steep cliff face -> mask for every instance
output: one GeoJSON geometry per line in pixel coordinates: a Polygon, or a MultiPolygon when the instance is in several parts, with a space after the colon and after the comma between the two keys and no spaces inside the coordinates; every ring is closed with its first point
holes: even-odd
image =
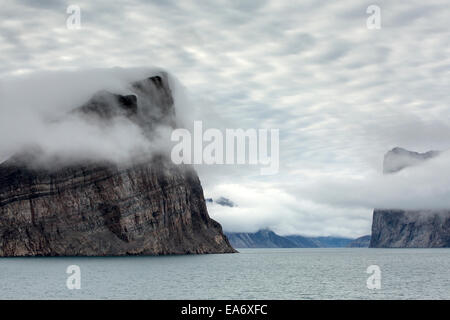
{"type": "MultiPolygon", "coordinates": [[[[210,218],[208,214],[201,184],[195,171],[190,166],[178,166],[162,155],[141,157],[132,164],[120,165],[105,161],[86,161],[67,165],[60,163],[55,166],[38,166],[33,160],[36,156],[33,152],[27,151],[8,160],[0,165],[0,256],[79,256],[184,254],[193,253],[228,253],[235,252],[222,232],[220,224],[210,218]]],[[[114,117],[126,117],[146,129],[147,135],[152,133],[151,127],[159,124],[174,125],[173,100],[164,74],[131,84],[137,94],[124,96],[105,92],[99,93],[83,106],[73,111],[90,120],[96,117],[105,123],[114,117]]]]}
{"type": "MultiPolygon", "coordinates": [[[[372,233],[370,243],[370,247],[379,248],[419,248],[450,247],[450,210],[385,210],[375,209],[373,214],[372,233]]],[[[399,148],[394,148],[385,155],[383,173],[393,174],[408,166],[416,165],[433,157],[439,154],[437,151],[430,151],[426,153],[418,153],[399,148]]]]}
{"type": "Polygon", "coordinates": [[[445,211],[429,210],[425,211],[397,210],[375,210],[373,216],[372,233],[370,247],[387,248],[429,248],[450,247],[450,211],[445,211]]]}

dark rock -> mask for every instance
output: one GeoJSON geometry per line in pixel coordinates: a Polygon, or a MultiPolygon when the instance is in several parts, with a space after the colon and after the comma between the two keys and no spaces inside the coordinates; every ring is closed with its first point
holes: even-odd
{"type": "Polygon", "coordinates": [[[223,206],[231,207],[235,207],[236,206],[234,202],[229,199],[224,197],[219,197],[221,198],[218,198],[215,202],[220,205],[223,206]]]}
{"type": "Polygon", "coordinates": [[[81,114],[86,118],[91,120],[93,116],[98,120],[110,120],[113,118],[120,116],[126,116],[127,118],[131,118],[137,115],[138,108],[137,103],[137,97],[134,95],[128,95],[124,96],[111,93],[107,91],[103,91],[98,93],[87,103],[73,112],[81,114]]]}
{"type": "Polygon", "coordinates": [[[372,234],[370,247],[385,248],[427,248],[450,247],[450,211],[440,210],[374,210],[372,228],[372,234]]]}

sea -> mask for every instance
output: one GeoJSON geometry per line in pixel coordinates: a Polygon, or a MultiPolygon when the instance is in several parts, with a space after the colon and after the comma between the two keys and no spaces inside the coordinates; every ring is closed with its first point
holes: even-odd
{"type": "Polygon", "coordinates": [[[240,253],[228,254],[108,257],[46,257],[0,258],[0,299],[280,299],[450,299],[450,249],[394,249],[342,248],[238,249],[240,253]]]}

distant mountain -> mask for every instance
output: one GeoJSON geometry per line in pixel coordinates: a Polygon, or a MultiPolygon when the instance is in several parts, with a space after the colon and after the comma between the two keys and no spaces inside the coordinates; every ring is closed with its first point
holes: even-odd
{"type": "Polygon", "coordinates": [[[333,237],[313,237],[315,238],[310,238],[310,239],[318,244],[318,247],[332,248],[339,247],[347,247],[349,243],[351,243],[354,239],[349,238],[333,237]]]}
{"type": "Polygon", "coordinates": [[[317,248],[322,247],[326,248],[337,247],[346,247],[355,239],[336,237],[308,237],[297,235],[281,236],[270,230],[264,229],[254,233],[237,233],[231,232],[225,233],[232,246],[235,248],[317,248]]]}
{"type": "Polygon", "coordinates": [[[293,242],[296,246],[296,247],[303,248],[313,248],[320,247],[320,244],[313,240],[315,239],[311,238],[310,238],[298,235],[291,235],[289,236],[285,236],[285,238],[293,242]]]}
{"type": "Polygon", "coordinates": [[[371,237],[370,235],[366,235],[358,238],[350,242],[347,246],[348,247],[356,247],[365,248],[369,247],[371,237]]]}

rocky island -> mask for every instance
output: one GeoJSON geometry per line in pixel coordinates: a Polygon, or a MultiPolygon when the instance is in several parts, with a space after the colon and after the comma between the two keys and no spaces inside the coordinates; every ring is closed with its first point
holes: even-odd
{"type": "MultiPolygon", "coordinates": [[[[450,210],[408,210],[394,209],[390,210],[384,209],[375,209],[373,214],[372,231],[370,242],[370,247],[377,248],[427,248],[450,247],[450,210]]],[[[437,156],[440,152],[432,151],[424,153],[413,152],[397,147],[388,152],[385,156],[383,166],[383,172],[386,174],[394,174],[406,167],[420,164],[422,162],[437,156]]]]}
{"type": "MultiPolygon", "coordinates": [[[[0,256],[99,256],[228,253],[234,252],[219,223],[209,217],[200,180],[192,167],[185,165],[174,165],[165,154],[153,154],[150,158],[138,157],[131,163],[125,165],[106,161],[90,161],[67,163],[55,161],[51,166],[36,164],[40,150],[25,150],[0,164],[0,256]]],[[[173,98],[166,74],[162,73],[130,84],[133,95],[121,95],[104,91],[95,95],[85,104],[71,112],[90,121],[94,119],[106,125],[113,119],[124,117],[147,129],[160,124],[175,127],[175,111],[173,98]]],[[[152,130],[145,130],[150,135],[152,130]]]]}

